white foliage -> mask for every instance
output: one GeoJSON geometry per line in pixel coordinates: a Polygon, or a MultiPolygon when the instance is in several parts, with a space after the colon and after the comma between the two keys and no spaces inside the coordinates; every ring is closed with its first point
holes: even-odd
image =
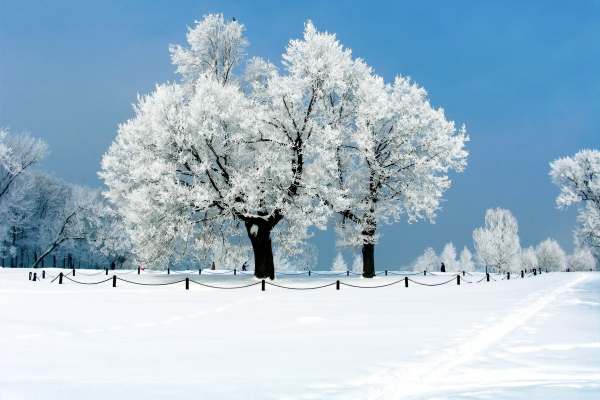
{"type": "Polygon", "coordinates": [[[499,272],[514,271],[520,271],[520,245],[518,233],[518,224],[516,219],[509,210],[498,208],[494,209],[487,209],[485,217],[485,226],[474,230],[473,235],[474,244],[478,259],[485,266],[493,268],[499,272]]]}
{"type": "Polygon", "coordinates": [[[539,267],[545,270],[552,271],[564,271],[567,266],[566,254],[558,243],[554,240],[549,238],[539,244],[536,249],[536,253],[539,267]]]}
{"type": "Polygon", "coordinates": [[[560,192],[556,199],[557,206],[561,208],[574,204],[585,204],[580,209],[577,219],[578,225],[575,232],[577,242],[583,246],[590,247],[599,261],[600,259],[600,150],[581,150],[573,156],[557,159],[550,164],[550,174],[552,181],[559,187],[560,192]]]}
{"type": "Polygon", "coordinates": [[[352,264],[351,270],[355,273],[362,273],[363,267],[363,262],[362,257],[360,253],[355,253],[352,264]]]}
{"type": "Polygon", "coordinates": [[[444,263],[447,272],[454,271],[459,271],[459,265],[456,259],[457,254],[454,245],[450,242],[445,245],[441,254],[439,258],[440,262],[444,263]]]}
{"type": "Polygon", "coordinates": [[[596,269],[596,261],[592,252],[589,248],[576,248],[573,254],[569,256],[567,260],[568,264],[568,268],[573,271],[588,271],[596,269]]]}
{"type": "Polygon", "coordinates": [[[529,247],[522,250],[520,258],[521,260],[521,267],[525,270],[530,271],[539,267],[536,251],[533,247],[529,247]]]}
{"type": "Polygon", "coordinates": [[[466,272],[471,272],[475,271],[475,264],[473,260],[471,251],[465,246],[461,252],[460,254],[459,261],[459,270],[468,271],[466,272]]]}
{"type": "Polygon", "coordinates": [[[433,248],[430,247],[425,250],[423,254],[416,259],[413,265],[413,269],[416,271],[438,271],[440,264],[440,258],[436,254],[433,248]]]}
{"type": "Polygon", "coordinates": [[[331,267],[331,271],[344,272],[348,270],[348,267],[341,252],[338,252],[335,258],[331,267]]]}

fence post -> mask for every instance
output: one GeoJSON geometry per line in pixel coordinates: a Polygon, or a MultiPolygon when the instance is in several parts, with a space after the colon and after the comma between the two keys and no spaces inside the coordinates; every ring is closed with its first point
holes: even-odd
{"type": "Polygon", "coordinates": [[[112,287],[116,287],[116,283],[117,279],[116,275],[113,275],[112,282],[112,287]]]}
{"type": "Polygon", "coordinates": [[[425,269],[423,272],[425,277],[427,272],[425,269]]]}
{"type": "Polygon", "coordinates": [[[236,272],[236,268],[234,268],[234,269],[233,273],[234,271],[233,275],[235,276],[237,271],[236,272]]]}
{"type": "Polygon", "coordinates": [[[542,272],[542,270],[540,266],[538,273],[539,272],[540,275],[542,272]]]}
{"type": "Polygon", "coordinates": [[[72,275],[75,276],[76,274],[75,268],[73,266],[72,271],[72,275]]]}
{"type": "Polygon", "coordinates": [[[533,273],[535,277],[537,274],[537,269],[533,269],[533,273]]]}
{"type": "Polygon", "coordinates": [[[105,268],[105,275],[108,275],[108,268],[105,268]]]}
{"type": "Polygon", "coordinates": [[[29,279],[31,282],[32,278],[32,274],[33,274],[31,270],[29,273],[29,279]]]}
{"type": "Polygon", "coordinates": [[[386,269],[385,271],[385,276],[389,275],[388,274],[388,272],[386,269]]]}
{"type": "Polygon", "coordinates": [[[187,290],[189,290],[189,277],[186,277],[185,283],[186,289],[187,290]]]}
{"type": "Polygon", "coordinates": [[[61,271],[59,274],[59,284],[62,284],[63,282],[63,274],[61,271]]]}
{"type": "Polygon", "coordinates": [[[200,276],[201,274],[202,269],[200,267],[198,271],[199,273],[200,276]]]}
{"type": "Polygon", "coordinates": [[[33,274],[33,281],[37,281],[37,274],[35,271],[33,274]]]}
{"type": "Polygon", "coordinates": [[[261,291],[265,291],[265,281],[266,280],[262,279],[261,284],[261,291]]]}
{"type": "Polygon", "coordinates": [[[507,280],[510,280],[510,271],[507,271],[507,280]]]}
{"type": "Polygon", "coordinates": [[[524,278],[524,272],[525,271],[521,270],[521,278],[524,278]]]}
{"type": "Polygon", "coordinates": [[[460,274],[457,274],[457,285],[460,285],[460,274]]]}
{"type": "Polygon", "coordinates": [[[340,281],[338,280],[336,280],[336,290],[340,290],[340,281]]]}
{"type": "Polygon", "coordinates": [[[170,268],[168,268],[167,271],[168,274],[170,274],[170,268]]]}
{"type": "Polygon", "coordinates": [[[137,270],[137,274],[140,275],[140,267],[138,266],[137,270]]]}
{"type": "Polygon", "coordinates": [[[45,279],[45,270],[43,270],[42,273],[42,279],[45,279]]]}
{"type": "Polygon", "coordinates": [[[405,277],[404,279],[405,283],[405,287],[408,287],[408,277],[405,277]]]}
{"type": "Polygon", "coordinates": [[[465,276],[465,272],[463,269],[462,274],[463,278],[465,276]]]}
{"type": "Polygon", "coordinates": [[[311,270],[308,270],[308,276],[311,276],[311,270]]]}
{"type": "Polygon", "coordinates": [[[351,271],[347,270],[346,272],[346,276],[349,276],[349,272],[351,271]]]}
{"type": "Polygon", "coordinates": [[[488,283],[490,281],[490,277],[489,273],[486,272],[486,279],[488,283]]]}

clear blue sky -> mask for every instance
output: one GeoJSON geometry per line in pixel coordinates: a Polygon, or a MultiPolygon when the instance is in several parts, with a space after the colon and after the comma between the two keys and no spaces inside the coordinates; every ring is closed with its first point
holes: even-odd
{"type": "MultiPolygon", "coordinates": [[[[410,76],[427,89],[434,104],[445,108],[449,117],[466,125],[471,136],[469,166],[464,174],[456,176],[435,225],[421,223],[410,226],[404,223],[385,228],[375,258],[380,266],[407,263],[430,245],[439,252],[446,241],[453,241],[457,247],[472,246],[471,231],[481,224],[486,208],[499,206],[511,209],[519,220],[522,245],[535,244],[548,236],[558,239],[565,248],[571,250],[575,213],[556,210],[553,202],[557,191],[548,180],[548,162],[562,155],[569,155],[584,147],[600,148],[600,1],[553,2],[549,1],[420,1],[358,2],[308,1],[283,3],[276,1],[54,1],[0,0],[0,124],[16,131],[28,131],[47,140],[52,150],[43,167],[68,181],[94,186],[101,184],[96,175],[101,157],[115,136],[117,124],[131,116],[136,94],[149,92],[156,83],[175,79],[168,52],[169,43],[184,43],[186,27],[207,13],[220,12],[244,22],[251,45],[248,53],[277,61],[289,38],[300,37],[305,19],[312,19],[320,29],[336,32],[340,40],[390,81],[396,73],[410,76]]],[[[329,263],[335,251],[332,233],[317,235],[321,264],[329,263]]]]}

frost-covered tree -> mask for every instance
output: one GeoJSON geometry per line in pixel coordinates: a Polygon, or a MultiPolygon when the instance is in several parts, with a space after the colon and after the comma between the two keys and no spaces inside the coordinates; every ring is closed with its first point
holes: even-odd
{"type": "Polygon", "coordinates": [[[516,219],[509,210],[498,208],[487,210],[485,216],[485,225],[474,230],[473,235],[474,244],[478,259],[486,268],[491,267],[500,272],[519,270],[520,243],[518,233],[518,224],[516,219]]]}
{"type": "Polygon", "coordinates": [[[448,121],[442,109],[435,108],[430,104],[425,90],[407,78],[399,76],[392,83],[386,84],[382,78],[373,74],[368,70],[360,80],[354,98],[355,102],[343,112],[352,112],[353,118],[336,150],[337,183],[341,193],[329,192],[335,196],[330,202],[341,217],[340,232],[343,243],[362,246],[364,277],[373,277],[375,269],[374,247],[378,239],[378,225],[399,222],[404,217],[410,223],[423,219],[434,220],[444,193],[452,184],[448,176],[450,171],[460,172],[465,168],[467,155],[465,144],[468,139],[464,128],[457,129],[452,121],[448,121]]]}
{"type": "Polygon", "coordinates": [[[524,270],[529,271],[533,270],[538,268],[538,261],[536,251],[533,247],[529,246],[531,247],[526,248],[521,251],[520,258],[521,266],[524,270]]]}
{"type": "Polygon", "coordinates": [[[353,258],[352,267],[351,267],[352,272],[357,273],[362,273],[363,269],[363,263],[361,254],[357,253],[356,253],[353,258]]]}
{"type": "Polygon", "coordinates": [[[550,163],[550,174],[552,181],[559,187],[560,192],[556,199],[556,204],[560,209],[575,204],[581,204],[577,220],[578,224],[576,231],[577,240],[584,246],[592,248],[598,260],[600,260],[600,150],[581,150],[573,156],[561,158],[550,163]]]}
{"type": "Polygon", "coordinates": [[[332,272],[333,271],[341,272],[343,271],[344,272],[348,270],[348,267],[341,252],[338,252],[335,258],[331,267],[332,272]]]}
{"type": "Polygon", "coordinates": [[[536,249],[536,253],[539,267],[546,269],[549,271],[565,271],[567,264],[566,254],[559,244],[555,240],[548,238],[539,244],[536,249]]]}
{"type": "Polygon", "coordinates": [[[53,252],[61,246],[87,240],[89,236],[93,233],[94,223],[97,213],[97,206],[98,192],[90,189],[78,186],[65,184],[61,182],[57,182],[57,188],[50,196],[60,195],[60,206],[51,210],[48,216],[43,220],[43,224],[40,226],[39,243],[41,247],[41,253],[31,266],[36,268],[45,257],[53,252]]]}
{"type": "Polygon", "coordinates": [[[443,262],[448,272],[453,271],[458,271],[460,266],[459,265],[456,258],[457,254],[456,255],[456,250],[452,242],[445,245],[439,258],[441,263],[443,262]]]}
{"type": "Polygon", "coordinates": [[[277,241],[300,242],[306,238],[309,225],[325,229],[330,210],[319,202],[316,195],[327,191],[335,172],[335,144],[340,141],[339,115],[345,112],[342,105],[356,81],[352,72],[357,64],[332,34],[318,32],[310,22],[305,25],[304,38],[290,41],[284,54],[281,73],[272,64],[256,59],[250,63],[245,83],[233,75],[247,44],[242,27],[238,22],[225,22],[221,16],[206,16],[188,32],[189,48],[172,47],[173,60],[183,78],[183,82],[158,85],[152,94],[140,97],[135,108],[135,116],[119,127],[117,138],[103,159],[101,176],[108,186],[107,195],[123,216],[132,233],[132,239],[140,256],[157,264],[177,255],[173,248],[205,246],[216,238],[239,236],[240,228],[244,228],[254,251],[255,276],[274,278],[272,237],[275,231],[277,241]]]}
{"type": "Polygon", "coordinates": [[[421,256],[418,257],[413,264],[413,269],[416,271],[433,271],[437,269],[439,265],[440,261],[439,257],[436,254],[433,248],[428,247],[421,256]]]}
{"type": "Polygon", "coordinates": [[[568,256],[567,261],[568,268],[573,271],[588,271],[596,269],[596,262],[594,256],[589,248],[576,248],[572,255],[568,256]]]}
{"type": "Polygon", "coordinates": [[[471,251],[465,246],[461,252],[459,258],[459,270],[470,272],[476,271],[475,270],[475,264],[473,260],[471,251]]]}
{"type": "Polygon", "coordinates": [[[5,129],[0,129],[0,208],[4,199],[15,184],[17,180],[44,157],[47,151],[47,145],[42,140],[26,135],[12,135],[5,129]]]}

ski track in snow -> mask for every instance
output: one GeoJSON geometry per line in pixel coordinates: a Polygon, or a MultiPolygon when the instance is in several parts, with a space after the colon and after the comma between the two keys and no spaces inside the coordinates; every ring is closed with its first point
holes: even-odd
{"type": "MultiPolygon", "coordinates": [[[[436,377],[447,378],[450,372],[460,366],[466,364],[491,347],[513,331],[524,326],[531,319],[572,288],[589,279],[585,276],[581,276],[566,284],[551,291],[545,290],[541,298],[539,292],[534,293],[527,298],[538,298],[532,302],[525,300],[524,303],[529,305],[510,312],[508,316],[478,331],[477,335],[464,342],[460,348],[453,348],[443,351],[441,355],[418,365],[403,366],[398,370],[387,371],[384,376],[387,383],[381,388],[376,389],[367,394],[366,398],[370,400],[381,400],[416,397],[437,392],[448,392],[448,390],[457,389],[456,384],[450,384],[442,379],[436,379],[436,377]]],[[[563,375],[559,376],[560,381],[570,380],[575,381],[600,381],[600,375],[595,373],[588,376],[577,376],[567,377],[563,375]]],[[[552,377],[545,377],[537,380],[537,382],[553,382],[552,377]]],[[[367,381],[379,382],[381,378],[373,376],[367,381]]],[[[589,348],[594,348],[600,344],[592,343],[585,346],[589,348]]],[[[511,385],[511,382],[503,382],[504,386],[511,385]]],[[[515,385],[523,385],[523,382],[515,385]]],[[[530,384],[534,382],[526,382],[530,384]]]]}

